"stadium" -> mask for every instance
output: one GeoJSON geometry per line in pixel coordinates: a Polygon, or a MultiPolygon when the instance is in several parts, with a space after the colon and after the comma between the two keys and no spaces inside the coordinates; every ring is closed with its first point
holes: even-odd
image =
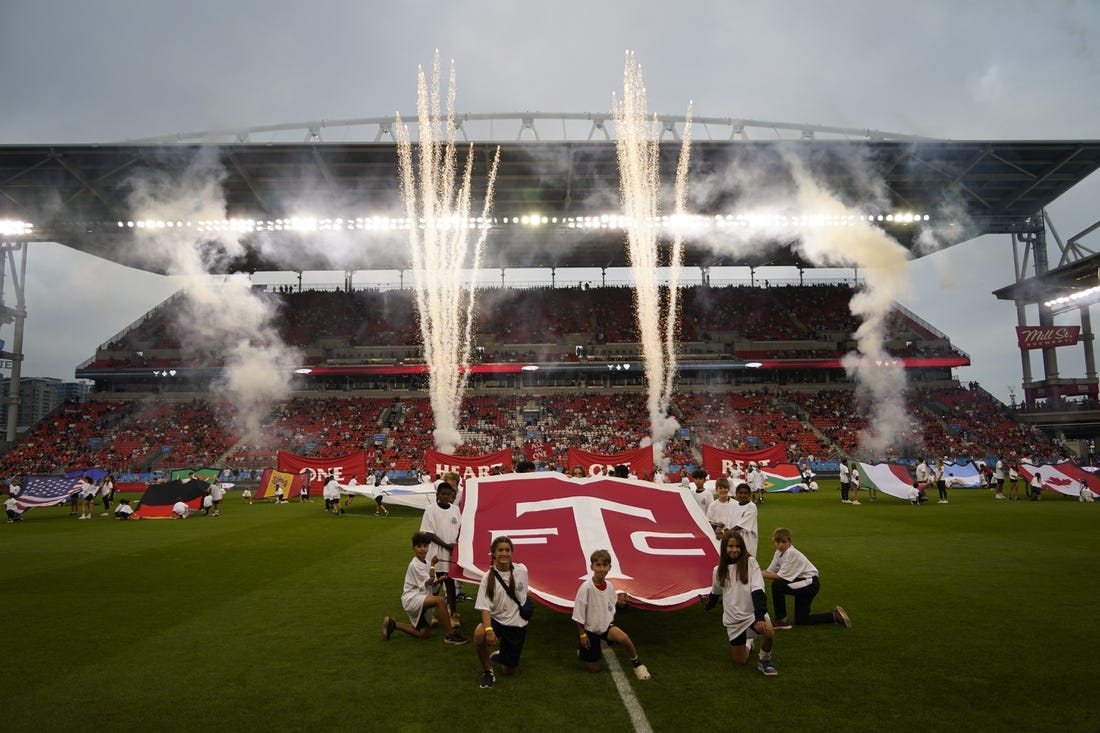
{"type": "MultiPolygon", "coordinates": [[[[1,149],[6,250],[25,259],[28,243],[51,240],[135,267],[167,271],[171,262],[151,253],[150,235],[206,242],[205,271],[246,274],[275,317],[274,334],[299,356],[287,399],[262,418],[265,437],[248,445],[211,388],[225,377],[225,347],[196,341],[180,292],[104,343],[74,373],[95,384],[88,404],[68,407],[36,431],[39,436],[69,434],[67,414],[112,414],[115,430],[68,440],[53,457],[32,439],[33,466],[13,446],[3,467],[6,474],[112,466],[117,472],[152,472],[204,465],[253,469],[267,467],[276,450],[334,455],[353,445],[373,450],[378,466],[405,472],[419,466],[430,430],[425,364],[399,196],[397,144],[385,141],[394,120],[378,118],[329,123],[376,135],[370,143],[324,143],[319,124],[274,126],[307,137],[306,143],[248,143],[261,129],[208,132],[187,137],[109,146],[9,146],[1,149]],[[205,167],[218,172],[222,221],[193,220],[196,207],[173,201],[205,167]],[[135,209],[135,180],[162,188],[156,220],[135,209]],[[219,432],[200,442],[164,438],[158,419],[194,436],[192,420],[219,432]],[[342,273],[342,280],[302,287],[303,271],[342,273]],[[298,285],[265,285],[263,275],[297,272],[298,285]],[[227,229],[242,244],[231,254],[218,241],[227,229]]],[[[725,447],[793,446],[792,460],[917,458],[921,455],[984,459],[1004,455],[1087,458],[1095,424],[1096,376],[1068,379],[1027,374],[1019,411],[957,383],[952,370],[972,363],[936,326],[895,304],[886,318],[885,351],[901,362],[911,391],[909,408],[919,424],[880,455],[859,454],[856,435],[867,427],[840,359],[855,348],[859,322],[847,305],[868,280],[867,268],[831,269],[823,280],[799,243],[801,229],[821,226],[818,212],[774,212],[784,224],[761,220],[760,192],[736,181],[703,197],[681,258],[687,277],[678,324],[675,416],[683,429],[666,457],[672,473],[699,463],[698,446],[718,441],[725,447]],[[707,427],[698,418],[717,409],[730,416],[729,425],[707,427]],[[787,279],[771,283],[756,273],[786,267],[787,279]],[[753,247],[724,246],[743,239],[753,229],[753,247]]],[[[484,197],[489,161],[499,148],[491,227],[486,239],[470,360],[464,451],[487,452],[570,437],[586,449],[609,448],[596,434],[613,431],[619,448],[640,443],[647,433],[642,405],[645,381],[623,224],[616,221],[618,162],[606,115],[463,115],[456,128],[467,139],[482,125],[515,131],[515,141],[469,142],[474,198],[484,197]],[[606,400],[614,394],[628,415],[584,433],[561,416],[571,398],[606,400]],[[536,286],[504,285],[509,270],[540,269],[536,286]],[[582,139],[534,140],[557,127],[582,139]]],[[[1100,144],[1083,142],[939,141],[815,126],[704,118],[693,121],[712,138],[692,141],[690,181],[707,183],[748,169],[782,195],[799,167],[825,184],[844,208],[835,222],[843,255],[843,228],[864,217],[917,258],[927,238],[946,248],[984,234],[1004,234],[1025,245],[1036,270],[996,294],[1016,301],[1019,313],[1037,297],[1076,295],[1095,281],[1092,257],[1051,269],[1046,261],[1044,207],[1100,166],[1100,144]],[[753,129],[770,127],[791,139],[757,143],[753,129]]],[[[673,179],[686,119],[660,116],[660,180],[673,179]]],[[[20,331],[20,292],[15,307],[5,304],[6,318],[20,331]]],[[[1055,305],[1038,308],[1039,327],[1050,327],[1055,305]]],[[[1047,369],[1056,352],[1043,349],[1047,369]]],[[[8,400],[18,397],[17,373],[8,400]]]]}
{"type": "MultiPolygon", "coordinates": [[[[174,726],[423,730],[425,718],[378,702],[401,699],[425,664],[422,645],[404,640],[377,649],[377,619],[396,608],[398,578],[420,512],[394,501],[392,520],[375,522],[365,500],[335,517],[303,502],[268,510],[265,476],[289,455],[318,471],[354,453],[368,472],[403,487],[438,478],[438,455],[467,468],[492,455],[507,469],[531,459],[543,473],[614,463],[644,447],[654,460],[639,477],[676,485],[716,450],[735,459],[779,450],[782,464],[821,478],[816,494],[774,485],[760,511],[796,529],[800,544],[834,568],[821,597],[861,609],[854,629],[791,629],[778,643],[792,661],[781,678],[803,691],[799,710],[769,710],[771,724],[826,730],[1005,729],[1080,724],[1096,706],[1058,685],[1051,711],[1040,704],[973,705],[995,692],[1022,655],[994,623],[953,638],[942,625],[966,603],[977,618],[1013,616],[1026,601],[1014,590],[978,593],[994,558],[1007,559],[1037,592],[1056,592],[1044,558],[1018,552],[1020,535],[1034,531],[1038,542],[1092,530],[1074,495],[1047,477],[1039,521],[980,488],[952,493],[952,507],[914,507],[882,483],[882,501],[835,516],[838,465],[911,467],[925,457],[957,468],[1020,462],[1029,480],[1048,464],[1088,466],[1099,420],[1096,370],[1077,380],[1058,376],[1056,348],[1092,340],[1087,291],[1098,284],[1096,263],[1074,237],[1055,268],[1047,263],[1045,207],[1100,167],[1100,143],[1087,141],[943,141],[862,130],[723,118],[695,118],[690,146],[689,215],[661,222],[660,249],[683,236],[682,275],[665,259],[653,281],[665,306],[675,297],[681,305],[666,325],[676,345],[670,399],[657,416],[674,418],[676,430],[657,441],[637,272],[625,242],[636,223],[622,218],[616,126],[606,114],[527,114],[459,116],[458,158],[469,156],[474,207],[492,193],[492,214],[460,221],[485,246],[453,263],[467,285],[477,280],[452,453],[440,448],[432,361],[410,231],[418,227],[402,204],[401,149],[389,117],[214,131],[110,145],[0,145],[0,208],[11,338],[1,356],[14,362],[2,477],[79,476],[93,469],[111,471],[122,491],[135,494],[195,471],[259,493],[255,505],[232,490],[218,521],[65,524],[65,506],[36,508],[18,530],[43,528],[58,559],[87,555],[89,565],[34,555],[44,574],[26,578],[9,569],[22,615],[58,586],[87,619],[126,614],[129,643],[94,647],[115,687],[153,698],[146,659],[160,658],[168,697],[194,694],[178,680],[218,680],[223,701],[180,707],[174,726]],[[1003,235],[1030,268],[995,295],[1015,301],[1024,333],[1052,329],[1054,311],[1078,307],[1083,324],[1071,340],[1039,332],[1020,351],[1043,348],[1044,375],[1026,374],[1022,404],[1008,406],[953,371],[982,357],[958,350],[940,328],[892,301],[869,315],[852,307],[891,271],[862,260],[854,241],[892,242],[909,259],[986,234],[1003,235]],[[189,276],[192,283],[102,343],[73,373],[92,390],[21,435],[15,429],[22,323],[28,316],[20,283],[41,241],[52,241],[144,270],[189,276]],[[865,389],[881,374],[901,375],[905,389],[892,394],[908,418],[888,434],[879,426],[884,392],[865,389]],[[302,699],[334,681],[371,695],[351,711],[302,699]],[[925,678],[963,689],[930,712],[910,691],[925,678]],[[976,669],[948,669],[925,653],[931,641],[972,655],[976,669]],[[838,703],[831,677],[864,687],[860,712],[838,703]],[[325,142],[322,136],[337,125],[368,132],[373,142],[325,142]],[[943,563],[952,563],[964,590],[941,588],[943,563]],[[106,593],[99,565],[127,568],[106,593]],[[285,134],[306,142],[249,142],[259,132],[285,134]],[[808,179],[823,210],[805,209],[808,179]],[[867,319],[880,325],[870,341],[861,326],[867,319]],[[822,256],[811,240],[835,246],[822,256]]],[[[636,691],[655,729],[710,724],[729,692],[721,682],[691,711],[675,700],[731,673],[721,637],[702,663],[695,647],[702,612],[694,596],[657,615],[641,602],[621,613],[655,677],[636,691]]],[[[614,691],[609,679],[579,680],[571,653],[555,640],[576,634],[568,617],[543,611],[535,619],[525,670],[513,684],[537,686],[492,722],[521,729],[584,728],[565,699],[590,707],[614,691]]],[[[15,704],[16,728],[77,726],[63,711],[40,712],[50,659],[72,655],[62,642],[37,634],[25,645],[27,698],[15,704]]],[[[661,182],[676,180],[688,120],[660,115],[656,162],[661,182]]],[[[1024,651],[1023,661],[1059,681],[1089,671],[1072,639],[1058,639],[1042,659],[1024,651]]],[[[125,727],[162,718],[149,711],[93,710],[79,724],[125,727]]],[[[432,663],[466,695],[472,660],[449,654],[432,663]]],[[[738,693],[767,701],[769,680],[735,670],[738,693]]],[[[628,704],[600,729],[646,730],[628,704]]],[[[27,534],[12,542],[16,553],[44,553],[27,534]]],[[[77,685],[89,668],[77,659],[63,675],[77,685]]],[[[1062,595],[1070,619],[1082,618],[1086,604],[1062,595]]],[[[456,712],[462,727],[482,730],[486,720],[456,712]]],[[[668,184],[661,192],[663,213],[674,211],[668,184]]]]}

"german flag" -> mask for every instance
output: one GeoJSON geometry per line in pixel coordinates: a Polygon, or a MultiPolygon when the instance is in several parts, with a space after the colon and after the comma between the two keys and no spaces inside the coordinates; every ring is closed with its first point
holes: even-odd
{"type": "Polygon", "coordinates": [[[173,505],[178,501],[184,501],[191,510],[201,510],[203,499],[210,485],[204,481],[196,479],[188,481],[174,480],[165,483],[151,484],[146,489],[134,516],[142,518],[171,518],[173,505]]]}

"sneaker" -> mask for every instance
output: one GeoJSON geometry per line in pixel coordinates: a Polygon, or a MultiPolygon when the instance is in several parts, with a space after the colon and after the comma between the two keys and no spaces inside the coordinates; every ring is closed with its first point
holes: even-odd
{"type": "Polygon", "coordinates": [[[484,671],[479,687],[482,689],[489,689],[494,687],[495,681],[495,675],[493,671],[488,669],[484,671]]]}
{"type": "Polygon", "coordinates": [[[102,516],[109,516],[109,513],[107,512],[103,512],[99,515],[102,516]]]}
{"type": "Polygon", "coordinates": [[[842,607],[838,606],[834,608],[833,613],[835,621],[846,628],[852,628],[852,623],[846,611],[842,607]]]}
{"type": "Polygon", "coordinates": [[[850,502],[853,505],[859,505],[862,503],[857,500],[855,500],[850,502]]]}
{"type": "Polygon", "coordinates": [[[648,670],[644,664],[640,664],[634,668],[634,673],[636,678],[640,680],[648,680],[652,678],[648,670]]]}
{"type": "Polygon", "coordinates": [[[389,616],[385,616],[383,622],[383,628],[382,630],[383,640],[388,641],[391,637],[393,632],[396,628],[397,622],[389,616]]]}
{"type": "Polygon", "coordinates": [[[842,504],[850,504],[852,503],[851,500],[842,500],[842,504]]]}
{"type": "Polygon", "coordinates": [[[1007,498],[1002,494],[996,494],[994,499],[1003,500],[1007,498]]]}
{"type": "Polygon", "coordinates": [[[940,500],[936,503],[940,504],[944,504],[948,502],[945,500],[940,500]]]}
{"type": "Polygon", "coordinates": [[[792,624],[788,620],[784,619],[773,622],[773,629],[788,629],[792,628],[792,624]]]}
{"type": "Polygon", "coordinates": [[[768,660],[760,659],[757,666],[760,671],[766,676],[778,676],[778,672],[770,659],[768,660]]]}
{"type": "Polygon", "coordinates": [[[453,630],[451,633],[444,636],[444,642],[453,645],[462,645],[468,643],[469,639],[465,637],[457,630],[453,630]]]}

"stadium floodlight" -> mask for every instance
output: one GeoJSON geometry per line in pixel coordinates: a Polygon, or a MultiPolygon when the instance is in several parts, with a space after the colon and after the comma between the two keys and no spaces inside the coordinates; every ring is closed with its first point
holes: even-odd
{"type": "MultiPolygon", "coordinates": [[[[667,234],[701,235],[709,231],[736,229],[793,230],[826,227],[850,227],[865,223],[876,223],[893,226],[919,224],[930,221],[930,215],[910,212],[854,213],[812,212],[794,213],[760,210],[725,214],[679,214],[655,216],[645,223],[667,234]]],[[[353,212],[346,215],[321,217],[310,214],[298,214],[272,219],[255,219],[244,217],[191,221],[144,218],[115,222],[118,228],[150,230],[171,229],[192,229],[202,234],[226,232],[241,235],[265,232],[290,232],[307,235],[319,232],[355,231],[372,232],[406,231],[413,225],[408,218],[353,212]]],[[[445,231],[464,228],[474,230],[498,227],[535,227],[550,225],[579,230],[629,230],[634,224],[633,218],[616,212],[560,217],[534,212],[518,216],[493,217],[444,217],[434,220],[432,226],[445,231]]],[[[4,221],[0,225],[0,234],[27,234],[34,226],[27,223],[4,221]]],[[[422,229],[427,228],[428,222],[421,218],[417,225],[422,229]]]]}
{"type": "Polygon", "coordinates": [[[747,362],[744,364],[745,368],[750,368],[754,369],[762,367],[762,363],[754,361],[755,362],[747,362]]]}
{"type": "Polygon", "coordinates": [[[522,371],[526,371],[531,372],[536,371],[540,368],[539,365],[523,365],[521,368],[522,371]]]}
{"type": "Polygon", "coordinates": [[[311,374],[313,370],[310,368],[304,367],[295,369],[295,373],[305,375],[311,374]]]}
{"type": "Polygon", "coordinates": [[[14,236],[29,235],[34,228],[33,223],[15,220],[0,219],[0,236],[14,236]]]}
{"type": "Polygon", "coordinates": [[[1090,288],[1079,291],[1047,301],[1042,304],[1046,307],[1055,308],[1061,306],[1070,306],[1075,307],[1089,304],[1100,301],[1100,286],[1090,288]]]}

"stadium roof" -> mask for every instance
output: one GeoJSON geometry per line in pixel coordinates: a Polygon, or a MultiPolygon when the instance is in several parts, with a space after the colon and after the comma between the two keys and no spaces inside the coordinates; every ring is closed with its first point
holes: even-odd
{"type": "MultiPolygon", "coordinates": [[[[1100,286],[1100,254],[1094,254],[1050,270],[1044,273],[1023,279],[1016,283],[1000,288],[993,293],[998,299],[1016,301],[1027,304],[1042,303],[1060,297],[1064,297],[1091,290],[1100,286]]],[[[1097,298],[1093,295],[1077,305],[1086,305],[1096,302],[1097,298]]],[[[1060,306],[1059,310],[1069,310],[1060,306]]]]}
{"type": "MultiPolygon", "coordinates": [[[[218,218],[250,220],[263,232],[245,234],[247,254],[221,262],[220,270],[406,269],[411,265],[406,246],[368,247],[379,232],[353,225],[357,218],[400,217],[397,146],[392,143],[162,143],[0,146],[0,220],[31,223],[32,229],[8,224],[0,233],[4,241],[53,241],[131,266],[162,272],[161,266],[135,257],[135,221],[187,222],[201,217],[191,185],[213,182],[218,218]],[[288,232],[293,217],[324,221],[335,231],[288,232]],[[155,194],[146,211],[131,203],[144,181],[155,194]],[[293,259],[273,259],[272,251],[293,251],[293,259]]],[[[859,216],[869,216],[918,256],[916,243],[923,228],[934,226],[942,244],[953,245],[983,234],[1034,231],[1034,215],[1100,167],[1100,141],[808,140],[697,140],[692,143],[688,209],[706,217],[727,216],[790,191],[792,160],[859,216]],[[916,215],[917,221],[889,221],[896,214],[916,215]]],[[[614,140],[474,142],[474,212],[480,211],[489,161],[499,144],[501,154],[493,216],[516,221],[492,227],[483,267],[611,267],[628,265],[623,231],[599,227],[599,216],[619,211],[619,178],[614,140]],[[523,225],[532,215],[539,226],[523,225]]],[[[688,238],[684,263],[690,266],[802,264],[790,241],[774,241],[778,247],[737,254],[688,238]]],[[[681,142],[661,142],[661,181],[671,188],[681,142]]]]}

